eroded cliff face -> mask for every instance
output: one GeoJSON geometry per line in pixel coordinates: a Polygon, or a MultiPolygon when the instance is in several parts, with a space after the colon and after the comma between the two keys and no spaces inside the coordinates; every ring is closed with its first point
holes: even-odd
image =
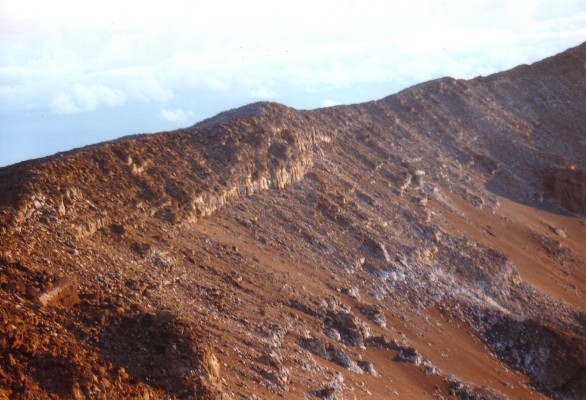
{"type": "Polygon", "coordinates": [[[10,181],[7,185],[17,186],[14,196],[18,209],[3,213],[4,226],[18,231],[36,223],[39,218],[50,219],[64,225],[64,229],[74,232],[77,237],[89,236],[112,223],[124,224],[127,220],[155,217],[169,223],[194,222],[241,197],[271,188],[282,189],[302,179],[313,163],[314,154],[320,154],[322,144],[331,141],[332,132],[325,132],[300,113],[276,104],[258,104],[246,107],[227,121],[221,122],[221,116],[192,128],[177,132],[126,139],[78,151],[59,159],[40,161],[38,167],[33,169],[30,180],[22,185],[10,181]]]}
{"type": "Polygon", "coordinates": [[[586,264],[584,189],[586,162],[586,44],[539,63],[471,81],[442,78],[369,103],[301,112],[273,103],[258,103],[227,112],[180,131],[131,137],[0,169],[1,329],[0,398],[72,397],[76,398],[270,398],[276,396],[338,398],[539,398],[582,399],[584,391],[586,264]]]}

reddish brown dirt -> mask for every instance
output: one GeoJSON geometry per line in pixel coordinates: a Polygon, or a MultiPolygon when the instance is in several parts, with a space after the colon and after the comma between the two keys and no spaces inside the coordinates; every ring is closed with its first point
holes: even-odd
{"type": "Polygon", "coordinates": [[[556,214],[524,206],[501,197],[497,197],[500,204],[500,213],[494,214],[489,210],[478,210],[457,198],[453,199],[459,210],[467,216],[466,221],[438,206],[438,212],[449,221],[453,230],[458,231],[483,245],[497,249],[513,261],[518,269],[522,279],[541,291],[561,300],[578,308],[583,308],[586,294],[581,288],[586,287],[586,276],[583,271],[586,258],[586,241],[582,240],[586,227],[584,220],[556,214]],[[563,230],[567,235],[564,239],[551,230],[553,226],[563,230]],[[552,265],[561,265],[553,269],[552,265]],[[571,253],[563,249],[571,249],[571,253]]]}
{"type": "Polygon", "coordinates": [[[425,83],[379,101],[303,112],[272,103],[255,104],[227,112],[182,131],[126,138],[0,169],[0,399],[158,399],[361,398],[452,399],[585,399],[586,386],[586,229],[581,178],[586,167],[586,83],[584,79],[586,44],[536,64],[469,81],[447,78],[425,83]]]}

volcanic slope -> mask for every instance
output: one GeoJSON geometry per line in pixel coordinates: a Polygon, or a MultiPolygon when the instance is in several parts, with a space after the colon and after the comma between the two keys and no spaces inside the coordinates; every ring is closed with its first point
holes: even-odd
{"type": "Polygon", "coordinates": [[[332,399],[586,399],[586,48],[585,44],[532,65],[467,81],[444,78],[422,84],[375,102],[300,112],[275,103],[252,104],[174,132],[131,137],[0,168],[0,399],[175,399],[321,398],[332,399]]]}

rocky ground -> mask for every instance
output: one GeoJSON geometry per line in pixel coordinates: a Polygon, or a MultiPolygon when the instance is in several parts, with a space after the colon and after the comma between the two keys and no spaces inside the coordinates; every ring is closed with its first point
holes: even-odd
{"type": "Polygon", "coordinates": [[[586,44],[538,63],[470,81],[445,78],[422,84],[375,102],[300,112],[274,103],[252,104],[176,132],[130,137],[0,169],[0,399],[168,399],[313,399],[413,398],[446,399],[586,399],[586,44]]]}

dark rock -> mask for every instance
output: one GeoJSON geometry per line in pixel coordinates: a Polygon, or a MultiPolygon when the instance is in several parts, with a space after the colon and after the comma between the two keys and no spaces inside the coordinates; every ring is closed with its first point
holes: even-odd
{"type": "Polygon", "coordinates": [[[364,371],[374,376],[378,376],[378,374],[374,367],[373,363],[369,361],[358,361],[357,363],[360,368],[364,371]]]}
{"type": "Polygon", "coordinates": [[[331,355],[328,351],[324,342],[318,339],[312,338],[300,338],[299,341],[300,346],[304,348],[314,354],[318,356],[327,360],[331,360],[331,355]]]}
{"type": "Polygon", "coordinates": [[[360,311],[370,320],[376,324],[382,327],[386,327],[386,318],[383,311],[382,311],[381,307],[374,305],[362,304],[364,305],[360,305],[360,311]]]}
{"type": "Polygon", "coordinates": [[[332,361],[341,366],[348,369],[353,372],[358,373],[362,373],[363,371],[356,362],[351,359],[342,349],[336,348],[331,347],[330,349],[331,357],[332,361]]]}
{"type": "Polygon", "coordinates": [[[332,387],[322,389],[309,392],[312,396],[326,400],[336,400],[336,389],[332,387]]]}
{"type": "Polygon", "coordinates": [[[508,397],[502,393],[494,389],[487,386],[479,386],[460,381],[456,377],[450,376],[444,379],[450,384],[449,392],[451,396],[455,396],[458,400],[508,400],[508,397]]]}
{"type": "Polygon", "coordinates": [[[368,346],[383,349],[389,349],[397,351],[401,349],[401,346],[394,340],[389,341],[383,336],[373,336],[366,339],[364,343],[368,346]]]}
{"type": "Polygon", "coordinates": [[[401,347],[395,359],[397,361],[401,361],[410,363],[415,365],[419,365],[423,362],[423,358],[417,351],[417,350],[412,347],[401,347]]]}
{"type": "Polygon", "coordinates": [[[560,169],[549,172],[545,180],[545,184],[549,190],[549,194],[563,206],[572,211],[584,214],[586,214],[586,170],[571,168],[566,169],[560,169]]]}
{"type": "Polygon", "coordinates": [[[335,313],[329,312],[325,321],[325,326],[336,329],[340,333],[343,343],[351,346],[360,347],[364,347],[364,340],[370,336],[368,327],[352,314],[348,312],[341,312],[335,313]]]}

